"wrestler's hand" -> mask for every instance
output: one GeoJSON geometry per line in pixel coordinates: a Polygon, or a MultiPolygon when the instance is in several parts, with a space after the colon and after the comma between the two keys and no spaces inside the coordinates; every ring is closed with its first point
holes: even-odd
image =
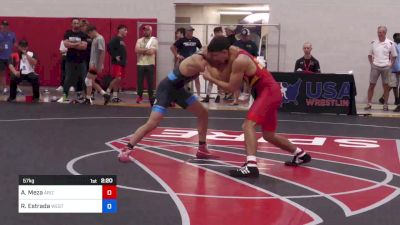
{"type": "Polygon", "coordinates": [[[204,79],[210,81],[214,80],[213,79],[213,78],[210,73],[206,68],[205,70],[202,74],[204,79]]]}

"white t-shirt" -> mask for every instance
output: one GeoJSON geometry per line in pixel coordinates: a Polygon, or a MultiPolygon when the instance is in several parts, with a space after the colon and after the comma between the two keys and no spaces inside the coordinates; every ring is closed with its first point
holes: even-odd
{"type": "MultiPolygon", "coordinates": [[[[22,55],[21,59],[20,60],[20,73],[25,75],[34,72],[34,68],[29,62],[26,55],[22,55]]],[[[27,51],[29,52],[25,53],[31,57],[35,58],[33,52],[27,51]]]]}
{"type": "Polygon", "coordinates": [[[397,53],[396,51],[394,42],[386,38],[385,41],[381,42],[378,39],[371,42],[371,47],[369,53],[369,55],[371,55],[373,60],[373,64],[376,66],[383,67],[389,66],[391,62],[390,61],[390,57],[397,57],[397,53]]]}

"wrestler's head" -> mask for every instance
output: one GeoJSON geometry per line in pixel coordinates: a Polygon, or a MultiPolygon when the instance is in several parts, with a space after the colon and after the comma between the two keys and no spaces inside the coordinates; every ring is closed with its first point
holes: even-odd
{"type": "Polygon", "coordinates": [[[230,43],[229,39],[223,36],[215,36],[211,41],[207,47],[207,59],[210,63],[216,65],[226,64],[229,58],[229,48],[231,44],[230,43]]]}

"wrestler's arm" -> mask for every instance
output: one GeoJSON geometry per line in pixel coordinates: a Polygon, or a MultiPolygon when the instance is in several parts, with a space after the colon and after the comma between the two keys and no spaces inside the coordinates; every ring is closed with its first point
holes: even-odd
{"type": "Polygon", "coordinates": [[[232,62],[232,71],[230,75],[229,80],[228,82],[224,81],[221,79],[216,78],[216,76],[206,72],[203,76],[204,76],[204,78],[214,83],[223,89],[224,91],[229,92],[233,92],[239,89],[240,89],[245,71],[248,65],[248,63],[245,57],[240,56],[232,62]]]}

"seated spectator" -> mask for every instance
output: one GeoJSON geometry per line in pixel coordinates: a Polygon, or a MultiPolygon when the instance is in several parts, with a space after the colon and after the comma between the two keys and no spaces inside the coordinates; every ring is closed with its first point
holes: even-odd
{"type": "Polygon", "coordinates": [[[28,81],[32,85],[33,93],[33,102],[39,102],[39,78],[38,74],[36,74],[34,69],[37,62],[36,56],[32,51],[28,51],[28,42],[25,40],[21,40],[18,44],[18,52],[12,54],[9,61],[9,68],[11,72],[10,89],[10,93],[9,97],[7,101],[10,102],[15,101],[17,92],[17,85],[24,80],[28,81]]]}
{"type": "Polygon", "coordinates": [[[304,56],[297,60],[296,62],[294,71],[296,72],[313,73],[321,73],[319,61],[311,55],[312,47],[311,43],[307,42],[303,44],[303,48],[304,56]]]}

